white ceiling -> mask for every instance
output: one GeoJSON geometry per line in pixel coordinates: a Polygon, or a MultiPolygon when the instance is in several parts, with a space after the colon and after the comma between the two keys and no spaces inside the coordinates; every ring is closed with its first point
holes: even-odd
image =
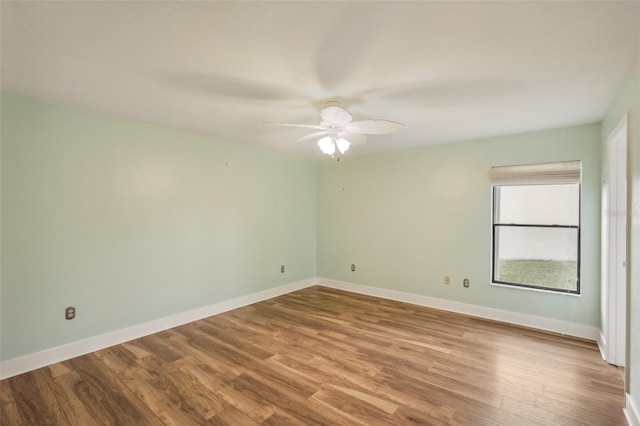
{"type": "Polygon", "coordinates": [[[317,124],[319,108],[329,99],[338,99],[352,112],[354,119],[383,118],[404,123],[407,127],[397,134],[370,137],[366,146],[353,148],[350,154],[390,150],[600,121],[640,48],[640,2],[264,2],[1,2],[1,57],[3,90],[76,105],[245,144],[258,145],[311,156],[321,156],[314,142],[292,144],[305,130],[266,126],[265,121],[317,124]]]}

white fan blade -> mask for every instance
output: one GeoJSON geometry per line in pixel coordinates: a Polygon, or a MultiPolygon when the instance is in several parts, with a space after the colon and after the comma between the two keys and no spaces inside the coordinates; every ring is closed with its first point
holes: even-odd
{"type": "Polygon", "coordinates": [[[347,140],[354,146],[360,146],[365,145],[367,139],[365,135],[363,134],[350,133],[350,132],[343,131],[338,134],[340,138],[343,138],[347,140]]]}
{"type": "Polygon", "coordinates": [[[393,133],[403,128],[405,125],[395,122],[384,120],[375,119],[373,120],[366,120],[353,122],[345,126],[346,130],[352,133],[376,135],[393,133]]]}
{"type": "Polygon", "coordinates": [[[324,108],[321,110],[321,114],[322,122],[335,127],[341,127],[351,123],[352,117],[350,113],[345,109],[341,107],[336,105],[332,105],[324,108]]]}
{"type": "Polygon", "coordinates": [[[272,122],[266,122],[263,124],[282,126],[291,127],[316,129],[321,130],[325,128],[317,125],[293,124],[286,123],[272,122]]]}
{"type": "Polygon", "coordinates": [[[302,136],[293,140],[293,143],[297,143],[305,141],[314,139],[318,139],[322,136],[326,136],[328,132],[324,131],[318,131],[320,132],[316,132],[302,136]]]}

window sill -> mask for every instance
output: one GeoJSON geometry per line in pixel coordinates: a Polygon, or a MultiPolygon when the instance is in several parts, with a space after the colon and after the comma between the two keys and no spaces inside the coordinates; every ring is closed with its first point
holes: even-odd
{"type": "Polygon", "coordinates": [[[506,288],[510,289],[527,291],[538,292],[562,296],[566,296],[581,297],[583,293],[574,293],[560,292],[549,290],[535,288],[515,286],[511,285],[490,282],[491,287],[492,286],[506,288]]]}

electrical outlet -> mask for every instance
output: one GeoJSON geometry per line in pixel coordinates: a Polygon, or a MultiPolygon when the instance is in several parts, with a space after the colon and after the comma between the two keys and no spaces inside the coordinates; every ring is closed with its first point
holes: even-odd
{"type": "Polygon", "coordinates": [[[351,271],[354,272],[355,270],[355,264],[351,264],[351,271]]]}
{"type": "Polygon", "coordinates": [[[285,265],[281,265],[280,271],[282,272],[280,273],[284,273],[285,271],[285,265]]]}
{"type": "Polygon", "coordinates": [[[65,310],[65,318],[66,320],[70,320],[75,318],[76,311],[75,307],[67,307],[65,310]]]}
{"type": "Polygon", "coordinates": [[[446,285],[450,285],[450,276],[444,276],[444,284],[446,285]]]}
{"type": "Polygon", "coordinates": [[[466,288],[468,288],[470,284],[469,281],[469,279],[465,278],[463,281],[463,286],[466,288]]]}

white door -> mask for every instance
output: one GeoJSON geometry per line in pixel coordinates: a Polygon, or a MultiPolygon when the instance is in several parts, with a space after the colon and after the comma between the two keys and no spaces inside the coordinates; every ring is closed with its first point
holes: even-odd
{"type": "Polygon", "coordinates": [[[607,236],[603,243],[603,289],[602,293],[604,352],[606,361],[613,365],[625,366],[626,332],[626,298],[627,282],[626,277],[627,221],[627,122],[626,115],[610,135],[607,140],[606,187],[604,204],[605,208],[603,220],[603,236],[607,236]]]}

